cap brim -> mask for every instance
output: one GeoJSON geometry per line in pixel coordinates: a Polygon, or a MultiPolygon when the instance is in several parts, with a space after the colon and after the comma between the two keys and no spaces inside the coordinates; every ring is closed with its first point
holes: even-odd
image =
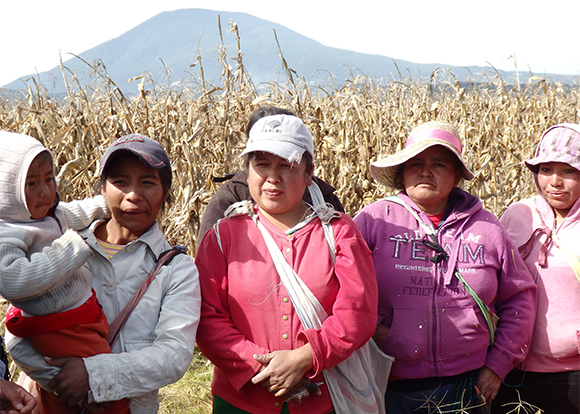
{"type": "Polygon", "coordinates": [[[240,158],[249,153],[258,151],[263,152],[267,152],[282,158],[290,162],[300,162],[302,155],[307,151],[292,143],[282,141],[268,140],[263,141],[259,141],[248,143],[246,147],[239,156],[240,158]]]}
{"type": "Polygon", "coordinates": [[[168,169],[171,173],[171,167],[166,160],[153,159],[149,154],[145,154],[133,148],[118,148],[102,157],[99,163],[99,175],[101,175],[108,164],[114,159],[125,154],[130,154],[136,157],[146,166],[156,170],[168,169]]]}

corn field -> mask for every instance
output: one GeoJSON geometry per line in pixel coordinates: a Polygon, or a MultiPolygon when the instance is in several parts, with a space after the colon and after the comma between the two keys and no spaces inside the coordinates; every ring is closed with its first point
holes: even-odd
{"type": "MultiPolygon", "coordinates": [[[[243,168],[238,156],[246,141],[245,125],[252,111],[265,104],[272,104],[290,109],[303,119],[314,137],[316,175],[333,185],[348,214],[352,216],[365,205],[390,193],[371,179],[368,162],[401,149],[410,130],[419,123],[432,120],[452,121],[463,134],[465,162],[475,174],[475,179],[462,185],[481,199],[485,207],[498,215],[512,202],[533,194],[531,176],[521,161],[531,157],[541,134],[547,127],[560,122],[580,122],[580,91],[578,85],[563,85],[535,76],[524,86],[510,79],[502,79],[492,70],[482,83],[461,84],[445,69],[434,71],[428,79],[401,79],[384,82],[362,75],[350,78],[340,85],[330,79],[327,85],[310,86],[291,69],[280,51],[286,81],[255,85],[244,68],[240,49],[229,62],[225,48],[219,57],[223,70],[218,84],[211,84],[204,79],[201,58],[197,62],[198,78],[174,82],[157,82],[145,75],[131,81],[139,83],[139,95],[130,97],[124,95],[99,62],[85,62],[92,71],[92,84],[82,84],[62,66],[68,94],[58,100],[50,96],[47,86],[31,80],[27,89],[14,96],[3,95],[0,101],[0,129],[30,135],[38,139],[53,152],[61,200],[89,197],[98,191],[97,161],[115,138],[131,133],[144,134],[161,142],[170,156],[174,173],[174,203],[166,208],[160,221],[169,243],[186,245],[193,257],[200,220],[206,205],[218,186],[211,179],[243,168]]],[[[164,412],[209,412],[211,367],[197,352],[192,369],[183,380],[165,391],[164,412]],[[174,392],[183,401],[175,403],[174,392]]]]}
{"type": "Polygon", "coordinates": [[[481,198],[485,207],[499,215],[513,201],[529,195],[533,190],[530,177],[522,162],[531,156],[541,133],[549,126],[561,122],[579,122],[580,98],[578,85],[562,85],[539,78],[533,79],[526,85],[510,85],[492,72],[486,83],[465,85],[447,80],[450,74],[442,70],[432,73],[429,80],[394,80],[385,84],[361,75],[340,85],[310,87],[289,68],[286,83],[273,82],[266,85],[254,85],[239,60],[234,69],[227,65],[224,57],[222,78],[220,85],[209,85],[204,81],[163,85],[145,77],[140,78],[139,96],[126,97],[98,63],[91,66],[94,71],[94,83],[90,85],[75,84],[76,78],[68,79],[68,93],[64,99],[52,99],[43,85],[35,83],[19,96],[0,101],[0,129],[27,134],[37,138],[54,153],[61,197],[65,200],[89,196],[98,191],[97,162],[108,145],[117,137],[131,133],[142,133],[160,141],[170,155],[174,172],[174,204],[165,210],[162,222],[169,243],[186,245],[193,256],[201,216],[207,203],[217,188],[211,178],[240,170],[241,163],[237,156],[244,147],[246,136],[245,125],[251,112],[260,106],[269,103],[290,109],[303,119],[313,135],[315,147],[315,174],[333,185],[348,214],[353,215],[363,206],[387,194],[387,190],[373,181],[368,169],[369,162],[402,148],[410,130],[419,123],[431,120],[452,121],[463,134],[465,160],[475,174],[475,180],[463,184],[465,189],[481,198]]]}

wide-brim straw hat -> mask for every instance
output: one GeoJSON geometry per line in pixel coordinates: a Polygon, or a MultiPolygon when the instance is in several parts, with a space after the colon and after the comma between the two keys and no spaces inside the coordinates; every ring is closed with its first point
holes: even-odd
{"type": "Polygon", "coordinates": [[[370,168],[371,175],[380,183],[388,187],[395,189],[404,189],[402,178],[402,174],[397,174],[400,167],[407,161],[429,148],[436,145],[440,145],[451,151],[461,163],[461,174],[462,178],[469,180],[473,179],[474,175],[467,167],[461,156],[463,148],[459,133],[453,124],[447,122],[437,121],[432,121],[420,125],[413,129],[407,139],[404,149],[386,157],[371,163],[370,168]]]}
{"type": "Polygon", "coordinates": [[[580,171],[580,125],[569,123],[561,123],[553,126],[547,129],[541,136],[534,158],[525,161],[526,166],[534,173],[538,173],[539,164],[553,162],[558,162],[567,164],[580,171]]]}

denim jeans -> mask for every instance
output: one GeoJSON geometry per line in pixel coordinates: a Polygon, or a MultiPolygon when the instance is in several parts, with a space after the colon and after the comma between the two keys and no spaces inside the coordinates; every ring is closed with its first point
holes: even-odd
{"type": "Polygon", "coordinates": [[[477,370],[451,377],[440,377],[389,381],[385,398],[386,410],[388,414],[421,414],[444,413],[462,413],[477,414],[486,412],[485,407],[475,391],[474,387],[477,376],[477,370]]]}

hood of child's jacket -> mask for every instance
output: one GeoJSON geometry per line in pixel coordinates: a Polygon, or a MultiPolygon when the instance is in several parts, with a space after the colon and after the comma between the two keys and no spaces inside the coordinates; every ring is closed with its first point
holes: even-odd
{"type": "Polygon", "coordinates": [[[25,191],[26,177],[30,166],[35,157],[43,151],[48,151],[39,141],[29,136],[5,131],[0,131],[0,170],[0,222],[32,222],[26,203],[25,191]]]}

